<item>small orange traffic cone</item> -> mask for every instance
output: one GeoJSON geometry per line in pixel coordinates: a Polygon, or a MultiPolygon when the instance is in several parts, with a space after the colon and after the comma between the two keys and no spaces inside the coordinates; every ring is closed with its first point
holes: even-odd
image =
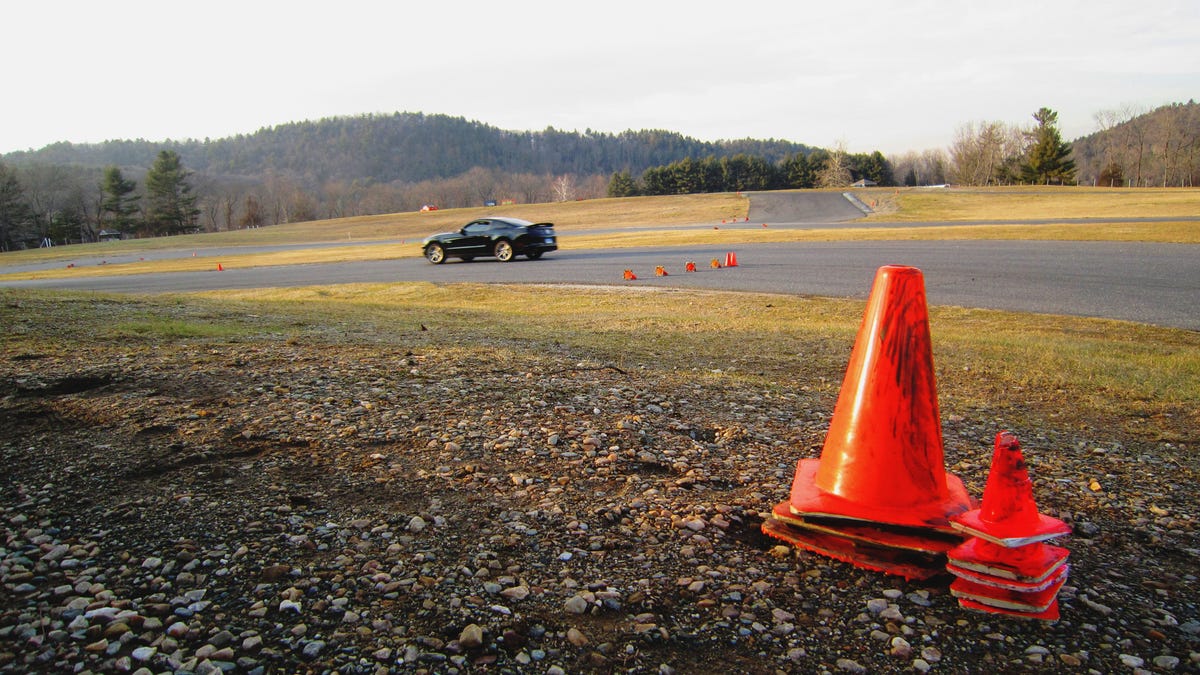
{"type": "Polygon", "coordinates": [[[720,261],[716,258],[713,258],[710,264],[710,267],[714,269],[720,269],[721,267],[720,261]]]}
{"type": "Polygon", "coordinates": [[[960,478],[946,472],[923,277],[920,269],[889,265],[878,269],[820,458],[799,460],[788,501],[775,507],[765,533],[862,567],[915,578],[927,578],[944,570],[946,552],[962,539],[950,525],[950,517],[971,508],[971,501],[960,478]],[[812,532],[821,529],[823,539],[816,543],[812,532]],[[913,551],[922,554],[914,562],[913,551]]]}
{"type": "Polygon", "coordinates": [[[624,270],[624,280],[636,280],[637,276],[629,269],[624,270]]]}
{"type": "Polygon", "coordinates": [[[1070,527],[1062,521],[1039,513],[1032,492],[1032,484],[1017,436],[1004,430],[996,435],[992,464],[985,488],[981,507],[952,517],[952,526],[973,538],[948,552],[947,570],[958,578],[951,584],[951,592],[965,608],[1045,620],[1058,619],[1057,593],[1066,581],[1068,550],[1044,543],[1050,539],[1070,533],[1070,527]]]}
{"type": "Polygon", "coordinates": [[[993,457],[980,508],[953,517],[953,526],[966,533],[1011,548],[1046,540],[1070,533],[1071,529],[1065,522],[1039,513],[1033,497],[1032,484],[1018,438],[1010,432],[1002,431],[996,435],[993,457]]]}
{"type": "Polygon", "coordinates": [[[726,256],[725,267],[734,267],[738,266],[736,253],[732,252],[728,252],[726,256]]]}
{"type": "Polygon", "coordinates": [[[664,267],[665,266],[656,266],[655,271],[656,276],[663,277],[668,275],[668,274],[664,267]]]}
{"type": "Polygon", "coordinates": [[[697,271],[695,262],[691,261],[687,261],[685,265],[685,272],[695,272],[697,271]]]}
{"type": "Polygon", "coordinates": [[[220,263],[218,263],[217,267],[217,271],[224,271],[223,265],[220,263]]]}

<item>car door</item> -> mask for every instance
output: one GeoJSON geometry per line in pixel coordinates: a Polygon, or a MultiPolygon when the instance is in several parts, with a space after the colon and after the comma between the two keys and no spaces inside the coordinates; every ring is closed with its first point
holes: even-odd
{"type": "Polygon", "coordinates": [[[460,237],[453,242],[453,251],[454,255],[472,256],[486,255],[490,254],[489,246],[490,240],[489,234],[492,228],[491,220],[482,219],[470,222],[462,228],[460,237]]]}

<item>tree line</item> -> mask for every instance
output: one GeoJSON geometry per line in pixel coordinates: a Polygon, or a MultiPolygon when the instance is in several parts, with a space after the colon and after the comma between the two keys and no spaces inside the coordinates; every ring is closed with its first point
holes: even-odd
{"type": "Polygon", "coordinates": [[[859,181],[869,185],[895,186],[891,165],[880,152],[851,154],[839,149],[832,152],[820,149],[805,153],[794,153],[773,164],[765,158],[742,154],[719,158],[711,156],[700,159],[687,157],[664,166],[650,167],[635,179],[628,171],[616,172],[610,177],[607,192],[609,197],[622,197],[640,195],[663,195],[826,187],[847,187],[859,181]]]}
{"type": "Polygon", "coordinates": [[[848,186],[862,179],[882,186],[1047,184],[1128,185],[1195,185],[1200,148],[1200,109],[1191,101],[1136,115],[1128,109],[1097,114],[1099,131],[1072,144],[1064,142],[1057,128],[1057,112],[1040,108],[1027,126],[982,121],[961,125],[949,147],[885,157],[879,152],[849,153],[840,147],[829,150],[776,140],[701,142],[673,132],[651,130],[606,134],[591,132],[508,132],[458,118],[407,113],[294,123],[228,139],[178,142],[116,141],[90,145],[59,144],[0,157],[0,251],[54,243],[96,241],[105,230],[129,236],[156,236],[196,231],[218,231],[302,221],[416,210],[429,203],[445,208],[483,205],[489,202],[535,203],[616,196],[848,186]]]}
{"type": "Polygon", "coordinates": [[[78,241],[95,241],[106,236],[157,236],[196,232],[199,212],[190,182],[191,172],[184,168],[177,153],[163,149],[145,173],[141,192],[136,181],[126,177],[119,167],[111,166],[104,168],[94,189],[85,189],[83,181],[95,177],[94,172],[65,167],[40,166],[24,171],[27,185],[23,185],[18,171],[0,163],[0,250],[27,247],[33,242],[40,245],[78,241]]]}

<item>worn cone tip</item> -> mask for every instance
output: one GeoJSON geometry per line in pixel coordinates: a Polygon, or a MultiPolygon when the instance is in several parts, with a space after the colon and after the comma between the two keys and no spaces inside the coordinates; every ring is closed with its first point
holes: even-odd
{"type": "Polygon", "coordinates": [[[1010,432],[1004,431],[996,435],[992,463],[982,501],[980,517],[985,523],[997,523],[1008,522],[1015,526],[1033,526],[1038,522],[1038,509],[1033,498],[1032,484],[1018,438],[1010,432]]]}
{"type": "Polygon", "coordinates": [[[792,508],[802,513],[835,509],[839,515],[886,523],[949,529],[948,517],[970,508],[970,499],[960,479],[946,472],[923,277],[920,269],[902,266],[886,266],[878,269],[817,468],[805,465],[812,460],[803,460],[798,468],[791,497],[792,508]]]}

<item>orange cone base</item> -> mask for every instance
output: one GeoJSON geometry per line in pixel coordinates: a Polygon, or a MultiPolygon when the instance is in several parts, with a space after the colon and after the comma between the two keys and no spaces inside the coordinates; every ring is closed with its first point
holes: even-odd
{"type": "Polygon", "coordinates": [[[975,583],[961,578],[956,579],[950,586],[951,594],[958,598],[970,600],[988,607],[1032,614],[1044,613],[1057,599],[1058,592],[1066,579],[1065,575],[1054,584],[1044,590],[1026,593],[1002,589],[975,583]]]}
{"type": "Polygon", "coordinates": [[[1058,519],[1039,513],[1034,523],[1024,524],[1009,522],[992,523],[981,518],[982,510],[975,509],[954,517],[951,523],[954,527],[972,536],[978,537],[1009,548],[1019,547],[1052,539],[1072,532],[1070,526],[1058,519]]]}
{"type": "Polygon", "coordinates": [[[947,553],[949,563],[957,567],[989,576],[1027,583],[1039,583],[1051,577],[1057,569],[1066,563],[1069,553],[1067,549],[1043,543],[1039,543],[1013,549],[1007,549],[977,538],[972,538],[947,553]]]}
{"type": "Polygon", "coordinates": [[[960,606],[977,611],[1001,614],[1023,618],[1037,619],[1047,621],[1057,621],[1060,617],[1057,600],[1051,603],[1047,609],[1041,612],[1025,612],[1010,610],[994,607],[965,598],[959,598],[960,606]]]}
{"type": "Polygon", "coordinates": [[[1041,591],[1059,583],[1067,577],[1069,570],[1069,565],[1065,564],[1061,565],[1044,580],[1039,582],[1024,582],[992,576],[959,567],[950,562],[947,566],[947,571],[956,576],[972,582],[992,587],[1025,593],[1041,591]]]}
{"type": "Polygon", "coordinates": [[[950,517],[965,511],[971,507],[971,500],[961,480],[952,474],[945,473],[947,494],[943,500],[903,507],[890,507],[873,504],[862,504],[839,497],[816,486],[815,479],[820,463],[820,459],[803,459],[798,464],[791,491],[790,504],[793,513],[802,516],[813,516],[856,519],[874,523],[931,529],[938,532],[951,533],[955,531],[950,522],[950,517]]]}
{"type": "Polygon", "coordinates": [[[762,531],[767,535],[804,549],[865,569],[903,577],[910,580],[925,580],[945,572],[945,556],[926,554],[911,550],[878,546],[839,535],[791,526],[782,520],[772,517],[763,522],[762,531]]]}
{"type": "Polygon", "coordinates": [[[790,526],[843,537],[872,545],[943,556],[963,542],[961,537],[924,528],[913,528],[838,518],[829,518],[818,516],[803,516],[793,512],[789,503],[785,502],[776,505],[772,512],[772,517],[790,526]]]}

